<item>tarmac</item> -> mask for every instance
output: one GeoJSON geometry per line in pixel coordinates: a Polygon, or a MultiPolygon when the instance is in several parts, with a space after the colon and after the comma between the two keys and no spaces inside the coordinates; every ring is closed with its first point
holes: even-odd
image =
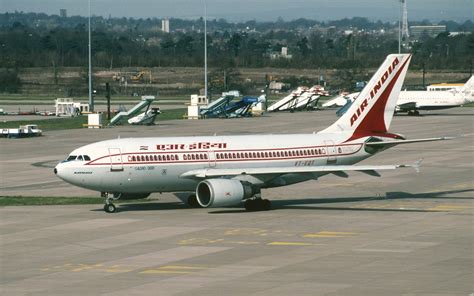
{"type": "MultiPolygon", "coordinates": [[[[193,209],[184,204],[172,194],[154,194],[151,202],[118,204],[118,213],[106,214],[99,205],[43,206],[13,206],[0,208],[0,295],[324,295],[472,295],[474,288],[474,108],[457,108],[427,113],[420,117],[395,116],[390,131],[405,135],[408,139],[447,136],[456,137],[448,141],[408,144],[389,149],[360,164],[409,164],[423,157],[421,171],[402,169],[383,173],[380,178],[352,172],[348,178],[333,176],[285,187],[264,190],[262,195],[272,201],[273,210],[264,212],[247,212],[240,208],[193,209]]],[[[128,126],[96,130],[86,129],[45,132],[43,137],[22,139],[1,139],[0,167],[1,173],[0,196],[99,196],[98,193],[74,187],[56,178],[51,169],[77,147],[100,140],[122,137],[230,134],[306,133],[321,130],[336,120],[335,111],[310,112],[269,114],[258,118],[164,121],[149,127],[128,126]]]]}

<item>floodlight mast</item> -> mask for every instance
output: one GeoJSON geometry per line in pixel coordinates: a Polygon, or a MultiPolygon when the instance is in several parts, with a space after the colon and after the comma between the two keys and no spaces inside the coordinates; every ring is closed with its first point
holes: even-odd
{"type": "Polygon", "coordinates": [[[400,0],[399,16],[398,25],[398,51],[399,55],[401,52],[401,17],[402,19],[401,13],[402,15],[401,11],[402,11],[401,7],[403,0],[400,0]]]}
{"type": "Polygon", "coordinates": [[[207,61],[207,4],[205,0],[204,3],[204,68],[205,80],[204,85],[204,95],[207,100],[208,97],[208,80],[207,61]]]}
{"type": "Polygon", "coordinates": [[[88,0],[88,10],[89,14],[88,21],[88,86],[89,106],[89,110],[90,112],[94,112],[94,103],[92,93],[92,73],[91,52],[91,0],[88,0]]]}

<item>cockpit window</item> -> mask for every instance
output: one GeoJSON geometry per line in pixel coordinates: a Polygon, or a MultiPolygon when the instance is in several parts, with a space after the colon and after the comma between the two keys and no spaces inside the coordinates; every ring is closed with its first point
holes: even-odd
{"type": "Polygon", "coordinates": [[[91,160],[89,156],[88,155],[84,155],[83,158],[85,161],[90,161],[91,160]]]}
{"type": "Polygon", "coordinates": [[[83,160],[83,156],[81,155],[79,155],[76,160],[81,161],[83,160]]]}
{"type": "Polygon", "coordinates": [[[72,161],[76,159],[77,156],[73,155],[72,155],[68,156],[68,158],[64,161],[67,162],[72,161]]]}

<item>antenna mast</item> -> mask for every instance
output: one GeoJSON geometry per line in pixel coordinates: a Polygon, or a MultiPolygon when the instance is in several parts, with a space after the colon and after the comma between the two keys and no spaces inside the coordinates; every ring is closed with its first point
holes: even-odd
{"type": "Polygon", "coordinates": [[[401,1],[403,5],[403,13],[402,32],[402,39],[406,39],[405,40],[409,38],[408,20],[407,17],[407,0],[401,0],[401,1]]]}
{"type": "Polygon", "coordinates": [[[207,61],[207,4],[208,3],[204,2],[204,68],[205,80],[204,93],[206,100],[208,97],[208,80],[207,61]]]}

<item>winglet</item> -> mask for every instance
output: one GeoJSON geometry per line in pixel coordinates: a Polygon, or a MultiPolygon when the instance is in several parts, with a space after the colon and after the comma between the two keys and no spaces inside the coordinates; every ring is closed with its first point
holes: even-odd
{"type": "Polygon", "coordinates": [[[408,167],[414,168],[414,169],[418,174],[420,171],[421,164],[423,160],[423,158],[420,159],[416,161],[412,164],[406,164],[408,165],[403,164],[401,165],[397,165],[398,168],[410,168],[408,167]]]}

